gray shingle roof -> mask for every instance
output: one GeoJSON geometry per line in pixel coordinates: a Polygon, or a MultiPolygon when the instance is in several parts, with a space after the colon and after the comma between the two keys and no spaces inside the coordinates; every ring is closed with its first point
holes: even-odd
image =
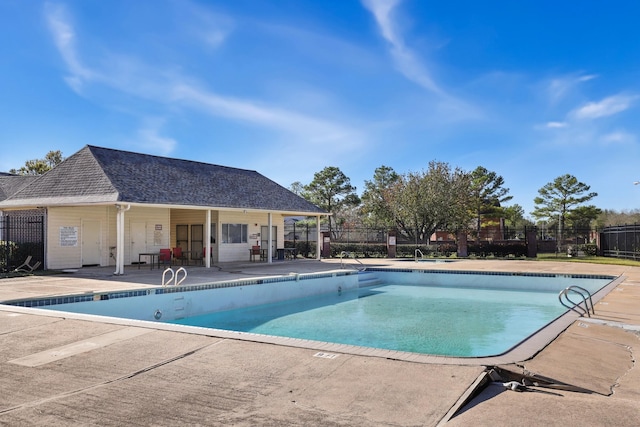
{"type": "Polygon", "coordinates": [[[271,180],[254,171],[240,169],[197,162],[136,153],[87,145],[51,170],[0,203],[0,209],[4,206],[33,205],[37,199],[38,205],[115,202],[172,205],[269,210],[315,214],[326,212],[271,180]]]}
{"type": "Polygon", "coordinates": [[[4,200],[11,196],[31,182],[37,178],[37,176],[29,175],[14,175],[7,173],[0,173],[0,201],[4,200]]]}

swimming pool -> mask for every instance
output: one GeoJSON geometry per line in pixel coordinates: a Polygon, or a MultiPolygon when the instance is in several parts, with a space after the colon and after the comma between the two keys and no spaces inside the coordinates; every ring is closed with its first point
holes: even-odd
{"type": "Polygon", "coordinates": [[[363,274],[347,271],[237,281],[205,285],[159,288],[9,302],[16,305],[179,324],[337,343],[418,353],[465,357],[490,356],[506,351],[565,312],[557,299],[557,293],[569,285],[578,284],[594,293],[616,277],[551,274],[476,272],[374,268],[363,274]],[[376,277],[374,282],[362,279],[367,275],[376,277]],[[374,284],[360,289],[360,283],[374,284]]]}

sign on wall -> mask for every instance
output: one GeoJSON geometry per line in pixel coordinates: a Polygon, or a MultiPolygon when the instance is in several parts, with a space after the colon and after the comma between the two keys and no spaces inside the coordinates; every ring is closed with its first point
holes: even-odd
{"type": "Polygon", "coordinates": [[[154,233],[154,246],[162,246],[163,244],[163,237],[162,224],[155,224],[154,233]]]}
{"type": "Polygon", "coordinates": [[[60,239],[60,247],[74,247],[78,246],[78,227],[68,226],[61,226],[59,235],[60,239]]]}

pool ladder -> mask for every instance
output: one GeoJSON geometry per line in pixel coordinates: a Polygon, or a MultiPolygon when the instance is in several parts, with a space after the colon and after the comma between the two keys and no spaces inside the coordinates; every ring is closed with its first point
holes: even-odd
{"type": "Polygon", "coordinates": [[[418,262],[418,254],[420,254],[420,259],[424,259],[424,255],[420,249],[416,248],[414,253],[415,261],[416,262],[418,262]]]}
{"type": "Polygon", "coordinates": [[[171,286],[169,285],[177,286],[181,284],[185,280],[187,276],[187,272],[185,268],[181,267],[174,272],[172,268],[168,267],[170,268],[165,269],[162,276],[162,286],[171,286]],[[184,273],[183,277],[179,280],[178,279],[179,273],[184,273]],[[166,280],[167,273],[172,275],[166,280]]]}
{"type": "Polygon", "coordinates": [[[367,268],[361,261],[357,259],[354,255],[347,251],[342,251],[340,254],[341,264],[341,268],[344,268],[345,265],[343,261],[344,256],[345,257],[354,259],[359,265],[360,263],[360,267],[351,265],[352,264],[346,264],[347,265],[355,269],[360,272],[366,270],[367,268]]]}
{"type": "Polygon", "coordinates": [[[588,290],[576,285],[572,285],[561,291],[558,296],[560,303],[567,308],[577,313],[582,318],[585,314],[591,318],[591,314],[595,314],[592,297],[588,290]],[[581,301],[575,302],[570,298],[569,294],[574,295],[578,295],[581,299],[581,301]],[[584,307],[580,306],[584,303],[584,307]]]}

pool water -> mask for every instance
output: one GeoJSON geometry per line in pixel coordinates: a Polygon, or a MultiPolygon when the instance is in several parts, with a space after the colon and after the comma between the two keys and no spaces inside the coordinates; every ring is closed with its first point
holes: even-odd
{"type": "Polygon", "coordinates": [[[472,289],[393,284],[373,287],[213,313],[171,321],[178,324],[313,340],[418,353],[464,357],[477,357],[501,354],[513,347],[566,311],[558,301],[556,292],[472,289]]]}

